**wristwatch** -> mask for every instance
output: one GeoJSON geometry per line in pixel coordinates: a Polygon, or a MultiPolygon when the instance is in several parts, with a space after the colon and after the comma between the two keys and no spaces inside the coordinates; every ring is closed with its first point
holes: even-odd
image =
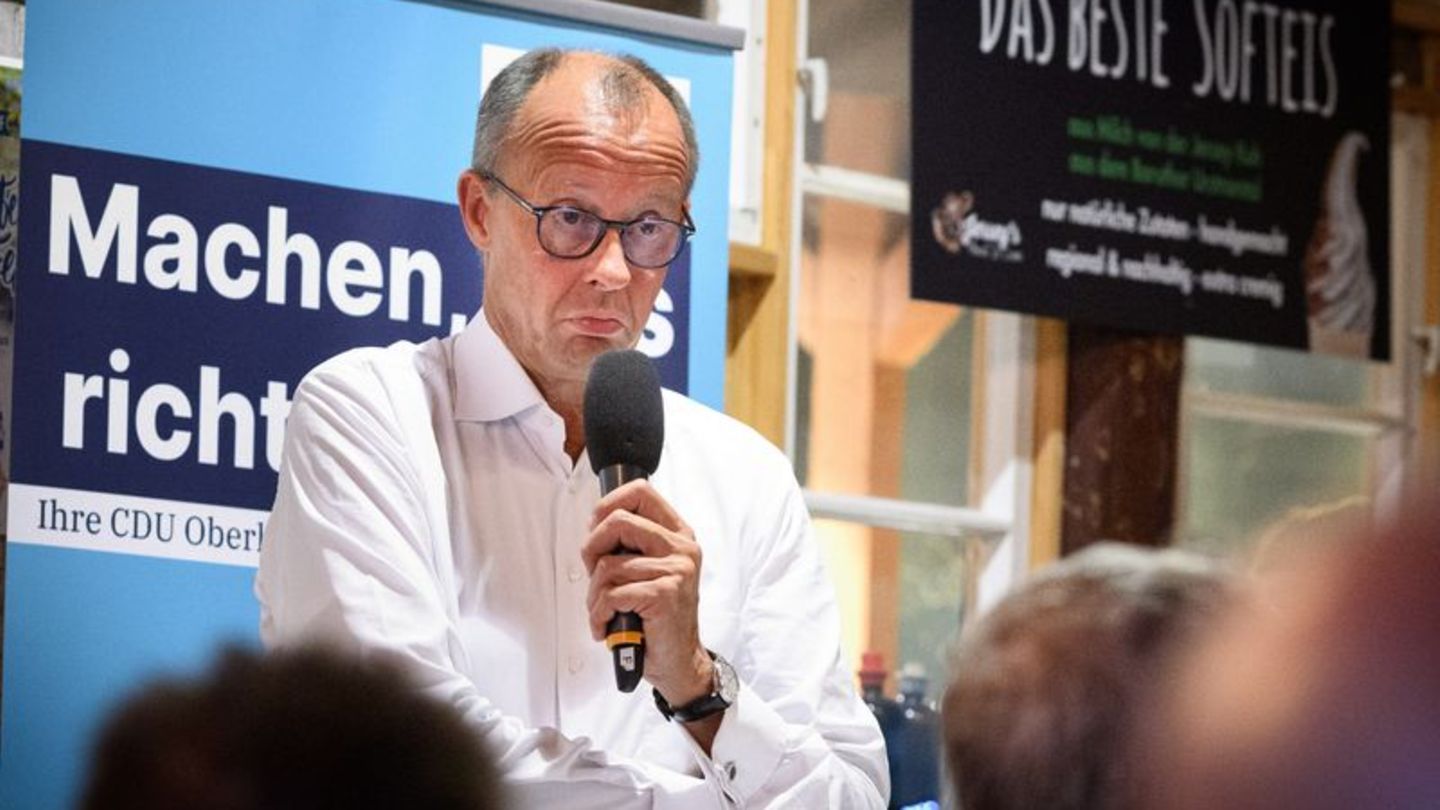
{"type": "Polygon", "coordinates": [[[672,719],[687,723],[699,720],[724,711],[735,702],[739,686],[738,679],[732,666],[727,660],[713,651],[707,650],[713,661],[713,684],[711,693],[704,695],[681,706],[672,708],[658,690],[652,689],[657,708],[667,721],[672,719]]]}

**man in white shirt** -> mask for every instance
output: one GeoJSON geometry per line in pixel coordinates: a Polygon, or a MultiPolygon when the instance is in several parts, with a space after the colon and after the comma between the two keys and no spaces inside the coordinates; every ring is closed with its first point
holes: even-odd
{"type": "Polygon", "coordinates": [[[602,497],[584,451],[583,390],[590,366],[600,352],[635,346],[669,266],[693,230],[685,205],[699,159],[688,112],[669,84],[637,58],[548,50],[525,55],[495,78],[480,107],[472,168],[462,173],[457,190],[464,227],[485,261],[483,308],[465,331],[453,338],[348,352],[312,370],[298,390],[289,418],[278,491],[256,582],[267,645],[318,640],[395,654],[428,692],[451,701],[490,744],[523,807],[883,807],[889,786],[879,728],[856,695],[840,653],[838,615],[787,459],[750,429],[670,391],[664,394],[666,437],[658,471],[602,497]],[[601,628],[617,610],[639,613],[646,635],[645,678],[654,690],[617,691],[601,628]]]}

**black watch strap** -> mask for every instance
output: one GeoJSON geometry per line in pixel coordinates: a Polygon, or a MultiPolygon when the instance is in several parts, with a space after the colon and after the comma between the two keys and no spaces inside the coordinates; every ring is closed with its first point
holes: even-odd
{"type": "Polygon", "coordinates": [[[657,707],[663,716],[668,720],[677,720],[681,722],[693,722],[724,711],[731,705],[717,693],[712,693],[702,696],[679,707],[672,708],[658,690],[652,690],[657,707]]]}
{"type": "Polygon", "coordinates": [[[672,707],[658,690],[652,689],[654,700],[659,711],[667,720],[677,720],[687,723],[703,719],[726,710],[735,700],[738,684],[730,664],[712,651],[708,651],[715,664],[715,681],[711,692],[678,707],[672,707]]]}

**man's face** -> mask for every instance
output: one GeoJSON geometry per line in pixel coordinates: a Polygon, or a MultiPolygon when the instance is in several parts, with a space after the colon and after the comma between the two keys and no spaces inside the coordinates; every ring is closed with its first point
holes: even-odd
{"type": "MultiPolygon", "coordinates": [[[[618,232],[611,229],[592,253],[576,260],[549,256],[537,239],[535,217],[490,184],[461,177],[461,205],[472,242],[485,253],[484,311],[492,326],[548,397],[578,383],[582,388],[593,359],[604,351],[635,346],[664,280],[666,268],[646,269],[629,265],[622,252],[618,232]]],[[[681,222],[687,169],[684,137],[676,115],[659,93],[647,87],[645,109],[613,111],[601,96],[598,58],[574,55],[533,89],[515,121],[496,174],[534,206],[571,205],[611,220],[628,221],[650,214],[681,222]]]]}

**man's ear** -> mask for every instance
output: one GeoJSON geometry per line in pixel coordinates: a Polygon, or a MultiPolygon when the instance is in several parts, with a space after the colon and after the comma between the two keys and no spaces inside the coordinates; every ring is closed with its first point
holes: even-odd
{"type": "Polygon", "coordinates": [[[467,169],[462,171],[457,182],[457,196],[462,220],[469,239],[476,248],[482,250],[487,249],[490,239],[490,235],[488,218],[491,212],[485,181],[473,170],[467,169]]]}

